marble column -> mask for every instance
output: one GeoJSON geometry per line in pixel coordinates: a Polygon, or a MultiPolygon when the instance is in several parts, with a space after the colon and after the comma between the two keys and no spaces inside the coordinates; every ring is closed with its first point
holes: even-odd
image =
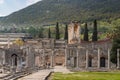
{"type": "Polygon", "coordinates": [[[98,48],[98,68],[100,68],[100,48],[98,48]]]}
{"type": "Polygon", "coordinates": [[[120,66],[120,52],[119,54],[120,50],[120,49],[117,49],[117,67],[119,70],[120,66]]]}
{"type": "Polygon", "coordinates": [[[110,49],[108,47],[108,69],[110,69],[110,49]]]}
{"type": "Polygon", "coordinates": [[[77,55],[77,68],[79,68],[79,53],[78,49],[76,49],[77,55]]]}
{"type": "Polygon", "coordinates": [[[86,50],[86,70],[88,67],[88,50],[86,50]]]}

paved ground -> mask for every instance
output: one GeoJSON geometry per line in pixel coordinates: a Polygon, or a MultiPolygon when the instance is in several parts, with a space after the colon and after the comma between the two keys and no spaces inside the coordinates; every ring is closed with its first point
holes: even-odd
{"type": "Polygon", "coordinates": [[[49,71],[49,69],[43,70],[41,70],[37,72],[32,74],[19,79],[17,80],[45,80],[45,79],[50,73],[51,72],[53,71],[56,72],[69,73],[71,73],[69,70],[62,66],[55,66],[54,69],[50,69],[49,71]]]}
{"type": "Polygon", "coordinates": [[[66,67],[60,66],[55,66],[54,68],[54,72],[58,72],[67,73],[73,73],[69,71],[66,67]]]}
{"type": "Polygon", "coordinates": [[[48,69],[44,70],[41,70],[37,72],[32,74],[19,79],[17,80],[45,80],[46,76],[48,76],[52,70],[46,70],[48,69]]]}

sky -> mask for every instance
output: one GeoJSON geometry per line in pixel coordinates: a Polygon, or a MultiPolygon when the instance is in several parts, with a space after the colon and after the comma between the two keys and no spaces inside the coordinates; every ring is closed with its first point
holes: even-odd
{"type": "Polygon", "coordinates": [[[42,1],[40,0],[0,0],[0,17],[9,15],[10,14],[13,12],[17,11],[28,6],[33,4],[39,1],[42,1]]]}

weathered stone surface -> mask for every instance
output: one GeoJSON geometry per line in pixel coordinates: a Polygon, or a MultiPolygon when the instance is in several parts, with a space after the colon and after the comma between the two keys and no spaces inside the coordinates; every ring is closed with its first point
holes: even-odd
{"type": "Polygon", "coordinates": [[[80,43],[80,24],[76,22],[69,24],[68,27],[68,44],[71,44],[80,43]]]}

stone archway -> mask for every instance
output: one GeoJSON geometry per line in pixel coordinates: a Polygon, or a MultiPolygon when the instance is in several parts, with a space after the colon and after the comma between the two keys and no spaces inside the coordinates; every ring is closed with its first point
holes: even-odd
{"type": "Polygon", "coordinates": [[[100,57],[100,67],[105,67],[106,66],[105,63],[105,59],[106,61],[105,57],[100,57]]]}
{"type": "Polygon", "coordinates": [[[12,61],[12,66],[17,66],[17,57],[19,57],[15,54],[13,54],[11,55],[12,61]]]}

